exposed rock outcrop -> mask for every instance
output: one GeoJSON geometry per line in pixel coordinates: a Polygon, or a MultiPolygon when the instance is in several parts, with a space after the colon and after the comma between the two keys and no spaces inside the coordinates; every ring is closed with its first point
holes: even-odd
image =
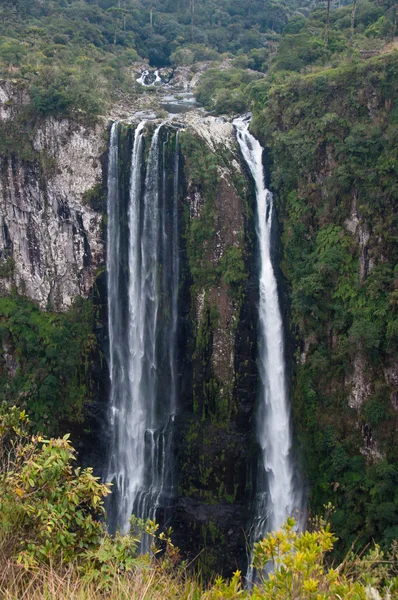
{"type": "MultiPolygon", "coordinates": [[[[56,310],[66,310],[78,295],[87,296],[93,284],[96,269],[103,261],[104,252],[101,227],[101,215],[89,206],[86,199],[87,192],[100,185],[103,177],[101,158],[105,150],[105,125],[88,126],[67,120],[49,118],[41,122],[31,134],[32,160],[27,160],[16,151],[0,157],[0,248],[2,264],[6,262],[11,266],[0,280],[0,293],[6,293],[14,286],[18,292],[25,294],[44,308],[49,307],[56,310]]],[[[14,102],[23,102],[22,91],[12,95],[8,83],[0,86],[0,114],[4,121],[16,108],[14,102]]]]}
{"type": "MultiPolygon", "coordinates": [[[[251,471],[258,450],[251,421],[255,398],[257,370],[255,358],[257,285],[252,262],[252,185],[241,161],[232,123],[193,111],[164,126],[174,129],[181,124],[193,139],[193,148],[185,155],[181,144],[181,165],[186,164],[180,178],[181,315],[179,379],[181,383],[176,429],[180,480],[176,516],[173,526],[182,549],[197,552],[204,545],[203,566],[230,572],[238,562],[243,568],[247,559],[244,533],[249,521],[246,509],[252,492],[251,471]],[[208,279],[195,267],[193,255],[198,255],[208,279]],[[192,235],[191,227],[205,227],[204,237],[192,235]],[[191,160],[196,150],[199,157],[191,160]]],[[[93,126],[75,121],[47,118],[35,124],[29,132],[29,153],[18,152],[18,144],[0,155],[0,294],[7,294],[14,288],[45,309],[67,311],[76,297],[90,295],[98,267],[104,267],[104,237],[102,219],[105,209],[107,172],[106,155],[107,123],[105,119],[93,126]]],[[[121,203],[129,196],[129,173],[134,125],[142,116],[133,112],[126,117],[120,142],[121,203]]],[[[0,126],[7,119],[19,120],[17,107],[27,100],[22,96],[10,96],[8,85],[0,87],[0,126]]],[[[17,367],[11,349],[3,347],[4,366],[11,379],[17,367]]],[[[90,449],[86,448],[82,457],[98,467],[101,458],[90,456],[90,449]]],[[[101,342],[106,345],[106,315],[102,314],[101,342]]],[[[107,390],[107,373],[100,371],[101,389],[107,390]]],[[[102,405],[93,407],[103,421],[102,405]]],[[[167,176],[167,185],[173,185],[173,177],[167,176]]],[[[108,401],[101,394],[99,403],[108,401]]]]}
{"type": "Polygon", "coordinates": [[[225,120],[189,112],[184,119],[188,139],[181,134],[182,153],[185,160],[184,202],[189,216],[184,236],[187,240],[187,268],[191,274],[186,281],[186,306],[193,306],[189,314],[190,329],[187,341],[188,355],[186,369],[192,372],[192,379],[181,399],[183,413],[177,420],[180,437],[178,464],[180,492],[174,525],[178,545],[185,551],[196,553],[202,551],[199,561],[205,573],[210,568],[228,573],[238,564],[243,569],[247,561],[244,532],[248,526],[248,500],[252,494],[250,473],[257,453],[252,417],[255,400],[257,369],[255,359],[256,337],[256,297],[258,289],[252,262],[251,233],[254,229],[251,214],[252,190],[250,180],[241,162],[233,125],[225,120]]]}

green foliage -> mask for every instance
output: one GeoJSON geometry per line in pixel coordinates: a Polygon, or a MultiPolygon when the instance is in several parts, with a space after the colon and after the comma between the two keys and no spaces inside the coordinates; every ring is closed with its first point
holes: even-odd
{"type": "Polygon", "coordinates": [[[300,32],[293,34],[285,34],[278,47],[278,51],[273,63],[273,70],[284,71],[300,71],[308,64],[313,63],[323,56],[325,52],[323,39],[316,37],[307,32],[300,32]]]}
{"type": "Polygon", "coordinates": [[[369,598],[396,598],[398,579],[389,575],[394,569],[397,560],[393,550],[390,556],[385,556],[377,545],[361,557],[350,553],[342,563],[332,568],[327,566],[326,555],[331,552],[337,539],[331,532],[329,526],[321,526],[313,532],[296,533],[294,519],[288,519],[280,531],[267,534],[265,538],[254,545],[254,565],[257,570],[257,580],[252,590],[243,589],[241,578],[241,574],[238,570],[230,581],[226,581],[221,578],[216,579],[214,586],[203,595],[204,600],[244,599],[249,600],[338,600],[369,600],[369,598]]]}
{"type": "Polygon", "coordinates": [[[209,69],[202,77],[198,86],[195,92],[197,100],[206,108],[210,110],[215,110],[218,114],[229,113],[243,113],[249,109],[249,99],[246,92],[246,86],[260,76],[256,73],[239,69],[231,69],[224,71],[220,71],[216,69],[209,69]]]}
{"type": "Polygon", "coordinates": [[[170,61],[173,66],[190,66],[195,64],[196,62],[209,60],[214,61],[218,59],[219,57],[218,53],[213,49],[208,47],[203,44],[190,44],[183,47],[179,47],[176,51],[171,54],[170,61]]]}
{"type": "Polygon", "coordinates": [[[393,22],[384,15],[382,15],[376,22],[371,25],[364,31],[364,35],[368,37],[383,38],[387,39],[393,37],[394,26],[393,22]]]}
{"type": "MultiPolygon", "coordinates": [[[[24,411],[3,403],[0,407],[0,549],[6,564],[5,575],[0,581],[0,590],[9,597],[44,598],[69,598],[71,589],[82,598],[115,598],[144,597],[149,593],[155,598],[194,598],[206,600],[337,600],[341,599],[366,600],[371,597],[395,600],[398,596],[398,580],[394,576],[398,561],[396,544],[387,556],[376,546],[358,556],[351,552],[339,566],[327,567],[326,555],[331,551],[337,539],[322,520],[313,532],[297,533],[293,519],[289,519],[280,531],[270,533],[254,545],[253,561],[259,577],[252,588],[243,587],[241,574],[238,570],[228,582],[219,577],[205,589],[191,575],[187,575],[178,550],[171,541],[171,530],[159,533],[157,524],[150,521],[144,523],[132,517],[132,534],[123,536],[118,533],[112,538],[107,535],[99,518],[104,514],[104,499],[111,490],[92,475],[92,469],[73,468],[76,454],[66,435],[60,439],[45,439],[27,434],[28,419],[24,411]],[[152,555],[137,556],[137,550],[141,537],[140,530],[153,539],[152,555]],[[149,574],[140,589],[132,588],[132,582],[140,580],[144,573],[149,574]],[[20,563],[18,578],[12,570],[12,560],[20,563]],[[69,576],[63,582],[62,575],[70,572],[74,569],[73,585],[69,576]],[[114,587],[122,579],[129,589],[114,587]],[[50,572],[53,579],[46,578],[40,583],[42,574],[50,572]],[[264,569],[271,566],[273,570],[266,577],[264,569]],[[162,558],[156,558],[162,548],[162,558]],[[85,589],[93,592],[86,596],[85,589]]],[[[380,504],[377,511],[381,519],[391,520],[392,502],[380,504]]],[[[217,535],[217,527],[213,522],[208,531],[214,541],[217,535]]],[[[381,464],[379,470],[392,471],[381,464]]]]}
{"type": "Polygon", "coordinates": [[[11,257],[7,257],[0,260],[0,277],[5,278],[11,277],[13,275],[14,271],[15,264],[13,258],[11,257]]]}
{"type": "Polygon", "coordinates": [[[328,34],[326,42],[326,29],[327,11],[316,5],[311,12],[307,9],[299,14],[290,14],[276,45],[269,42],[248,49],[243,43],[237,56],[232,62],[233,68],[221,71],[211,69],[205,73],[195,91],[198,100],[207,108],[220,114],[244,112],[250,110],[253,101],[256,102],[257,90],[268,89],[270,81],[280,82],[289,77],[295,72],[320,71],[327,65],[351,64],[354,55],[356,60],[367,59],[369,54],[382,52],[384,44],[392,40],[396,26],[396,14],[388,0],[381,1],[378,5],[364,0],[358,4],[353,30],[351,26],[351,8],[346,6],[331,11],[329,17],[328,34]],[[256,85],[255,74],[249,69],[270,73],[266,81],[261,81],[256,85]]]}
{"type": "Polygon", "coordinates": [[[211,260],[211,253],[216,231],[215,208],[214,204],[217,187],[217,158],[195,135],[188,131],[183,131],[180,136],[181,149],[186,161],[185,166],[185,172],[188,179],[203,198],[203,204],[200,208],[199,216],[189,220],[186,234],[187,240],[187,250],[190,269],[195,285],[199,288],[212,286],[217,278],[217,268],[211,260]]]}
{"type": "Polygon", "coordinates": [[[75,468],[76,453],[69,441],[69,434],[59,439],[44,439],[40,436],[30,436],[27,432],[28,419],[25,413],[14,406],[9,408],[4,402],[0,406],[0,548],[3,558],[20,563],[27,569],[36,569],[44,565],[63,569],[70,563],[76,566],[83,581],[96,583],[99,591],[107,591],[117,577],[139,568],[149,568],[150,556],[137,557],[137,550],[143,533],[153,540],[152,552],[155,556],[160,551],[159,543],[165,552],[162,564],[164,571],[174,566],[179,559],[178,550],[170,540],[171,530],[159,533],[157,525],[150,521],[144,522],[131,518],[133,534],[126,535],[117,534],[112,538],[107,535],[102,520],[105,514],[104,499],[110,492],[110,487],[94,476],[91,468],[75,468]]]}
{"type": "Polygon", "coordinates": [[[258,71],[266,71],[267,67],[267,63],[270,53],[269,46],[264,48],[256,48],[252,50],[246,54],[239,54],[237,58],[232,62],[233,66],[239,69],[250,69],[258,71]]]}
{"type": "Polygon", "coordinates": [[[384,555],[377,546],[362,558],[351,557],[352,562],[349,567],[344,563],[334,568],[326,569],[325,555],[332,550],[337,539],[330,531],[329,527],[321,527],[318,531],[299,534],[294,530],[294,519],[288,519],[282,530],[274,534],[270,534],[254,546],[254,566],[261,572],[268,565],[272,565],[273,571],[268,578],[263,579],[261,588],[254,594],[254,598],[274,600],[285,600],[299,598],[310,600],[336,600],[340,598],[357,600],[369,598],[369,588],[374,586],[374,592],[382,587],[388,571],[383,564],[384,555]]]}
{"type": "Polygon", "coordinates": [[[33,566],[43,562],[67,562],[79,560],[83,553],[100,545],[103,534],[103,527],[97,517],[103,514],[103,499],[109,492],[109,488],[92,475],[92,469],[73,468],[72,463],[76,458],[67,435],[60,439],[47,440],[40,437],[30,437],[24,430],[26,419],[25,412],[20,412],[13,406],[9,415],[7,405],[3,402],[0,413],[1,455],[0,502],[0,538],[4,547],[7,543],[7,537],[11,536],[18,539],[19,543],[8,547],[9,557],[29,566],[33,566]]]}
{"type": "Polygon", "coordinates": [[[97,212],[104,212],[106,208],[106,195],[104,192],[103,186],[100,184],[96,184],[94,187],[86,191],[83,195],[82,199],[82,203],[88,206],[97,212]]]}
{"type": "Polygon", "coordinates": [[[33,109],[41,116],[67,116],[79,111],[90,117],[99,114],[104,107],[101,99],[101,95],[96,78],[96,74],[87,64],[87,68],[64,70],[60,70],[48,67],[44,67],[40,73],[35,79],[30,91],[33,109]]]}
{"type": "Polygon", "coordinates": [[[4,0],[0,22],[0,76],[19,80],[30,89],[33,110],[39,115],[95,117],[104,112],[108,105],[126,93],[133,94],[136,87],[127,68],[142,56],[155,66],[189,66],[201,61],[213,61],[235,55],[235,69],[220,72],[218,80],[206,80],[199,92],[206,106],[220,113],[248,111],[250,103],[246,90],[249,78],[255,77],[253,71],[290,72],[350,57],[362,51],[378,49],[393,37],[395,28],[394,7],[386,0],[379,2],[377,6],[365,0],[359,4],[352,38],[350,11],[345,7],[332,11],[327,45],[325,41],[326,10],[317,7],[311,12],[297,0],[289,0],[284,3],[268,0],[265,11],[260,0],[245,1],[239,9],[229,0],[224,0],[220,6],[206,0],[200,3],[172,3],[162,0],[151,6],[142,0],[134,4],[131,0],[123,0],[123,5],[117,0],[92,0],[88,2],[52,0],[51,6],[36,4],[33,9],[20,1],[4,0]],[[274,42],[282,32],[281,41],[277,49],[274,42]]]}
{"type": "Polygon", "coordinates": [[[75,2],[72,6],[57,2],[52,2],[52,10],[38,9],[34,12],[23,10],[18,2],[13,15],[14,20],[13,27],[9,28],[6,21],[0,19],[0,76],[18,81],[30,91],[32,112],[40,116],[53,115],[59,117],[72,115],[75,117],[92,118],[103,112],[108,102],[114,100],[118,92],[132,92],[133,86],[132,81],[126,70],[127,66],[139,58],[136,51],[123,45],[112,46],[109,37],[110,30],[114,27],[113,18],[97,7],[97,9],[84,2],[75,2]]]}
{"type": "Polygon", "coordinates": [[[23,297],[13,296],[0,298],[0,338],[16,362],[16,372],[10,375],[4,362],[0,366],[1,398],[11,403],[18,401],[28,407],[35,425],[51,433],[59,432],[63,422],[82,422],[84,414],[84,404],[89,401],[92,390],[91,371],[94,361],[98,359],[98,346],[93,330],[95,319],[94,307],[89,300],[77,299],[72,309],[67,314],[58,314],[42,311],[31,302],[23,297]]]}
{"type": "Polygon", "coordinates": [[[233,288],[239,288],[241,285],[247,278],[246,265],[245,267],[243,248],[236,246],[231,246],[226,249],[220,263],[220,269],[223,279],[227,285],[233,288]]]}
{"type": "Polygon", "coordinates": [[[270,69],[272,73],[283,71],[302,71],[311,66],[319,67],[330,62],[336,64],[352,57],[353,53],[380,51],[384,42],[392,40],[394,28],[394,12],[387,1],[376,3],[365,1],[358,3],[353,31],[351,27],[352,8],[344,6],[330,12],[328,39],[326,44],[326,27],[327,11],[316,6],[306,19],[301,15],[292,17],[284,29],[282,38],[276,53],[271,62],[270,69]],[[380,42],[379,46],[372,43],[369,38],[377,38],[380,42]]]}

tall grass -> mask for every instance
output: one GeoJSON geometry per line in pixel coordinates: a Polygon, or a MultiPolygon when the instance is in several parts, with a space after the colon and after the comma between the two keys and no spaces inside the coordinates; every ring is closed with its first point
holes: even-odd
{"type": "Polygon", "coordinates": [[[106,586],[102,583],[90,582],[81,577],[75,566],[70,565],[63,570],[55,569],[50,566],[30,571],[20,565],[9,563],[0,568],[0,599],[5,600],[129,600],[199,600],[202,596],[202,591],[199,584],[195,579],[182,574],[174,576],[162,571],[161,565],[135,571],[124,575],[115,574],[106,586]]]}

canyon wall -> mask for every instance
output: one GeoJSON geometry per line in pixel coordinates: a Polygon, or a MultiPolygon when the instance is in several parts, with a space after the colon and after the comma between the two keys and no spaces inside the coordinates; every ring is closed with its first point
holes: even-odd
{"type": "MultiPolygon", "coordinates": [[[[0,300],[3,354],[0,363],[0,375],[8,401],[22,403],[37,426],[57,434],[69,429],[85,463],[92,463],[100,473],[107,453],[108,350],[105,269],[107,146],[110,127],[105,119],[92,123],[58,119],[33,120],[24,93],[8,83],[1,86],[2,131],[0,201],[1,229],[0,300]]],[[[176,421],[176,459],[178,478],[178,500],[172,523],[178,545],[193,557],[202,549],[199,561],[202,569],[230,572],[238,562],[243,568],[247,561],[244,532],[250,524],[249,502],[255,488],[252,479],[258,453],[252,421],[257,387],[256,349],[257,289],[254,265],[253,185],[241,161],[232,124],[219,119],[193,114],[178,122],[180,146],[179,217],[181,274],[179,298],[178,357],[179,400],[176,421]]],[[[129,192],[131,151],[135,125],[127,122],[121,125],[119,170],[120,200],[124,205],[129,192]]],[[[165,184],[172,194],[173,174],[171,169],[165,184]]]]}
{"type": "Polygon", "coordinates": [[[91,126],[73,121],[50,118],[40,121],[33,121],[24,93],[9,82],[0,83],[0,126],[2,135],[0,163],[0,243],[1,247],[0,266],[0,289],[3,294],[14,288],[34,301],[41,307],[64,311],[69,309],[75,296],[87,297],[93,284],[96,269],[104,262],[104,251],[100,214],[89,205],[92,197],[102,180],[103,172],[101,159],[106,149],[106,122],[91,126]]]}

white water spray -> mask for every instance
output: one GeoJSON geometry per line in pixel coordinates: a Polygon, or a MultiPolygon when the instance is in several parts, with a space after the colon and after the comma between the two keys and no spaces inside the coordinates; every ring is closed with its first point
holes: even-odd
{"type": "Polygon", "coordinates": [[[293,466],[290,454],[292,439],[290,419],[290,408],[286,383],[283,324],[278,297],[277,282],[272,264],[271,251],[271,241],[273,206],[272,194],[265,187],[262,159],[263,149],[260,144],[249,132],[249,122],[247,118],[238,118],[234,122],[241,151],[255,182],[257,203],[257,222],[256,226],[260,260],[259,336],[260,340],[259,363],[261,382],[260,402],[257,418],[257,434],[262,453],[262,465],[264,473],[258,478],[264,482],[264,489],[258,489],[252,529],[252,540],[256,541],[264,536],[266,532],[279,529],[288,516],[292,516],[297,508],[293,477],[293,466]]]}
{"type": "Polygon", "coordinates": [[[153,73],[148,70],[144,70],[141,74],[139,78],[136,79],[137,83],[145,87],[152,87],[156,85],[160,85],[164,83],[163,82],[161,78],[158,70],[155,70],[153,73]],[[148,78],[153,79],[150,83],[146,83],[148,78]]]}
{"type": "MultiPolygon", "coordinates": [[[[123,232],[129,243],[123,247],[121,241],[125,218],[121,208],[118,174],[118,125],[114,124],[111,131],[108,184],[108,291],[111,391],[110,400],[111,447],[106,480],[113,482],[114,488],[108,513],[110,530],[127,533],[132,513],[139,518],[155,518],[161,509],[163,518],[173,502],[175,493],[173,475],[173,426],[177,401],[176,352],[179,270],[178,243],[178,134],[174,162],[174,178],[171,192],[167,197],[165,181],[165,151],[160,152],[160,134],[163,124],[159,125],[153,133],[147,159],[145,165],[144,146],[145,121],[136,127],[132,153],[128,213],[128,228],[123,232]],[[159,268],[170,275],[166,278],[159,279],[159,268]],[[127,263],[128,273],[123,273],[120,264],[127,263]],[[168,348],[166,361],[164,347],[168,348]]],[[[141,549],[146,552],[148,540],[144,539],[141,549]]]]}

